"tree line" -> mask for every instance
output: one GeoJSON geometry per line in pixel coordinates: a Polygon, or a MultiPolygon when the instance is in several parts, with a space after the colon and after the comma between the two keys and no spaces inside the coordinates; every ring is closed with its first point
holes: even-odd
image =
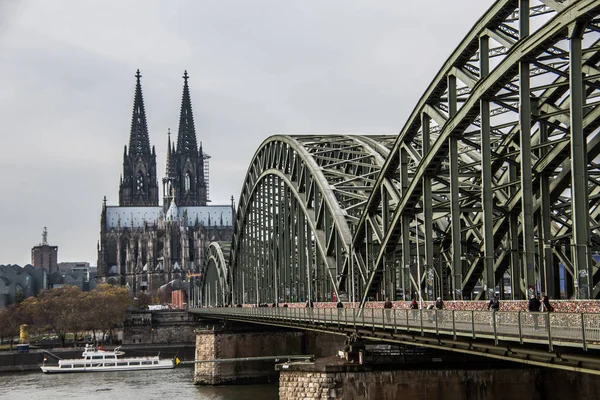
{"type": "Polygon", "coordinates": [[[72,333],[74,338],[74,345],[83,332],[92,332],[94,343],[99,333],[101,338],[108,334],[111,338],[114,330],[122,327],[125,314],[127,310],[133,303],[127,288],[103,284],[89,292],[81,292],[76,286],[67,286],[43,291],[36,297],[30,297],[19,303],[0,310],[0,339],[7,338],[11,339],[19,335],[21,325],[28,324],[29,328],[40,333],[52,333],[57,336],[64,348],[67,334],[72,333]]]}

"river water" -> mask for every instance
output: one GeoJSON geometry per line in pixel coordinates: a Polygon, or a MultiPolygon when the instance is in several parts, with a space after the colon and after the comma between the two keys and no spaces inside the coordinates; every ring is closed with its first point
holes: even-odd
{"type": "Polygon", "coordinates": [[[0,400],[35,400],[39,399],[50,400],[99,399],[114,400],[193,399],[202,400],[235,400],[239,399],[250,400],[256,399],[265,400],[278,400],[278,387],[276,383],[268,385],[221,386],[213,387],[197,386],[193,384],[193,368],[186,367],[167,370],[111,372],[61,374],[44,374],[40,372],[33,372],[5,374],[0,374],[0,400]]]}

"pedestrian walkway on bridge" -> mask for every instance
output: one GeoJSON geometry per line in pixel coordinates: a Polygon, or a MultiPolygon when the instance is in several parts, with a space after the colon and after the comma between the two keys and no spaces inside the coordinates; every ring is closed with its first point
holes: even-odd
{"type": "Polygon", "coordinates": [[[191,312],[207,317],[310,330],[325,331],[335,334],[342,334],[359,339],[401,343],[476,354],[549,367],[581,371],[600,374],[600,313],[534,313],[526,311],[499,311],[495,312],[470,310],[466,311],[452,310],[360,308],[250,307],[192,308],[191,312]],[[538,328],[533,328],[537,318],[538,328]]]}

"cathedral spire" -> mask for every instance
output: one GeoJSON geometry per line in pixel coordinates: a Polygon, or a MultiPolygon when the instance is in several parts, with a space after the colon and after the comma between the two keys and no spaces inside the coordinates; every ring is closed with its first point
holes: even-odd
{"type": "Polygon", "coordinates": [[[165,175],[168,179],[169,178],[173,177],[176,173],[176,169],[174,164],[174,160],[172,158],[172,154],[171,133],[170,128],[168,128],[168,142],[166,160],[166,166],[165,175]]]}
{"type": "Polygon", "coordinates": [[[184,81],[179,127],[177,142],[177,152],[181,154],[197,153],[197,144],[196,135],[193,118],[191,102],[188,84],[189,77],[186,70],[183,75],[184,81]]]}
{"type": "Polygon", "coordinates": [[[130,155],[147,155],[151,154],[146,117],[140,80],[141,76],[139,69],[136,72],[136,82],[133,109],[129,145],[129,151],[130,155]]]}
{"type": "Polygon", "coordinates": [[[123,159],[123,172],[119,192],[119,206],[143,206],[158,205],[158,183],[156,177],[156,156],[154,148],[151,149],[140,80],[141,76],[139,68],[135,74],[136,80],[129,144],[129,150],[125,145],[123,159]]]}
{"type": "Polygon", "coordinates": [[[163,203],[164,211],[167,212],[169,205],[174,197],[174,192],[176,184],[177,178],[177,169],[175,153],[173,147],[171,140],[171,132],[169,127],[167,134],[168,134],[168,139],[166,159],[166,164],[165,175],[163,179],[163,203]]]}

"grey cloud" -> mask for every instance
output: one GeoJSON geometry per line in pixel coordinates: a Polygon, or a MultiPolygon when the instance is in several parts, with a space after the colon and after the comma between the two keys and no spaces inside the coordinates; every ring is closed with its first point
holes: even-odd
{"type": "Polygon", "coordinates": [[[211,194],[213,204],[228,204],[232,194],[237,201],[247,165],[263,139],[275,133],[396,133],[447,56],[493,1],[489,0],[359,1],[186,1],[135,1],[67,0],[53,1],[33,0],[16,2],[0,2],[0,114],[3,132],[0,136],[0,163],[3,193],[0,199],[0,263],[28,263],[30,248],[39,241],[43,226],[48,226],[51,243],[59,246],[59,260],[96,262],[95,248],[99,232],[99,214],[103,195],[117,204],[123,147],[128,142],[135,69],[140,68],[152,145],[157,147],[159,175],[163,174],[167,127],[176,133],[180,108],[183,69],[189,70],[196,129],[206,151],[211,155],[211,194]]]}

